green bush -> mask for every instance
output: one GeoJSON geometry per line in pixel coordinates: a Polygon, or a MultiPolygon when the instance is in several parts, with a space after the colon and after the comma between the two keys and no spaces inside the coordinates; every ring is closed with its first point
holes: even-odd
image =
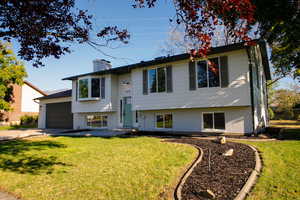
{"type": "Polygon", "coordinates": [[[25,115],[21,117],[21,125],[36,125],[38,122],[38,116],[36,115],[25,115]]]}
{"type": "Polygon", "coordinates": [[[274,119],[275,115],[273,110],[269,107],[268,109],[269,117],[270,119],[274,119]]]}

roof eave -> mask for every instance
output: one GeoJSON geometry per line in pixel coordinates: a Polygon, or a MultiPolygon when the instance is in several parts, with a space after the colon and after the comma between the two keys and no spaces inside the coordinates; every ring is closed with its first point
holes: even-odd
{"type": "MultiPolygon", "coordinates": [[[[143,61],[142,62],[128,65],[101,71],[96,72],[92,72],[64,78],[61,80],[75,80],[80,77],[91,75],[99,75],[115,73],[117,74],[119,73],[123,73],[130,72],[130,70],[136,68],[141,67],[145,67],[153,65],[162,64],[188,59],[190,58],[190,54],[186,53],[185,54],[181,54],[167,57],[157,60],[143,61]]],[[[243,49],[245,48],[245,44],[243,41],[242,43],[238,43],[224,46],[216,47],[212,48],[208,55],[210,55],[222,53],[232,51],[243,49]]]]}

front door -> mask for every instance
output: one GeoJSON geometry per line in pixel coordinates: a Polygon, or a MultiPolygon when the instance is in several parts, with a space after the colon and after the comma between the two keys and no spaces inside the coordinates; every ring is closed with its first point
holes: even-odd
{"type": "Polygon", "coordinates": [[[123,100],[124,104],[123,109],[123,114],[124,118],[123,125],[124,128],[131,128],[132,126],[132,110],[131,97],[124,97],[123,100]]]}

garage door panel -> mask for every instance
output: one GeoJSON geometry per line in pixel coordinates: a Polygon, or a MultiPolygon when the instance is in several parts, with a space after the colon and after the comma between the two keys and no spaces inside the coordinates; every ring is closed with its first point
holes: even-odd
{"type": "Polygon", "coordinates": [[[73,128],[73,115],[71,111],[71,102],[65,102],[61,103],[55,103],[47,104],[46,107],[46,127],[49,128],[61,128],[66,129],[73,128]]]}

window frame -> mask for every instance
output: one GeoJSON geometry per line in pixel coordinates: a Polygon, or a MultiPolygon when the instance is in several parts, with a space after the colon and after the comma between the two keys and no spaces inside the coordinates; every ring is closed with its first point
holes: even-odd
{"type": "Polygon", "coordinates": [[[148,83],[148,92],[149,94],[162,93],[167,93],[167,67],[165,66],[155,66],[157,67],[152,67],[147,70],[148,81],[147,85],[148,83]],[[165,82],[164,80],[165,84],[164,87],[165,85],[164,91],[159,91],[158,88],[159,87],[158,84],[159,83],[158,80],[158,69],[161,68],[162,68],[164,72],[165,82]],[[150,76],[150,72],[151,70],[155,70],[156,72],[156,79],[155,77],[156,85],[156,91],[154,92],[151,91],[150,76]]]}
{"type": "Polygon", "coordinates": [[[221,80],[222,76],[221,78],[221,68],[220,57],[222,56],[218,56],[216,57],[209,58],[206,60],[199,60],[195,61],[195,65],[196,71],[195,69],[196,77],[196,87],[197,89],[208,88],[221,88],[221,82],[222,84],[221,80]],[[219,86],[214,87],[210,87],[209,84],[210,84],[209,75],[208,60],[214,59],[216,58],[218,59],[219,75],[219,86]],[[200,61],[205,61],[206,63],[206,74],[207,86],[205,87],[199,87],[198,84],[198,62],[202,62],[200,61]]]}
{"type": "Polygon", "coordinates": [[[101,78],[103,77],[94,76],[91,76],[87,77],[82,77],[77,79],[77,97],[78,101],[83,101],[96,100],[100,100],[101,98],[101,78]],[[80,80],[84,80],[87,79],[88,81],[88,97],[81,98],[80,95],[80,83],[79,85],[80,80]],[[92,79],[99,79],[99,97],[92,97],[92,79]]]}
{"type": "Polygon", "coordinates": [[[226,116],[224,111],[217,111],[213,112],[202,112],[202,131],[211,131],[222,132],[226,131],[226,116]],[[215,123],[214,114],[217,113],[223,113],[224,115],[224,125],[225,125],[224,129],[215,129],[215,123]],[[213,128],[204,128],[204,114],[212,114],[212,120],[213,128]]]}
{"type": "Polygon", "coordinates": [[[155,116],[155,122],[154,120],[155,125],[155,129],[158,129],[163,130],[161,129],[165,130],[169,130],[173,129],[173,118],[174,120],[173,115],[173,113],[156,113],[155,116]],[[172,117],[172,127],[170,128],[165,128],[165,116],[167,115],[171,115],[172,117]],[[162,127],[157,127],[157,116],[158,116],[161,115],[163,116],[163,127],[161,128],[162,127]]]}
{"type": "Polygon", "coordinates": [[[102,114],[87,114],[85,118],[86,120],[86,127],[90,128],[91,129],[104,129],[108,128],[108,115],[102,114]],[[88,116],[97,116],[101,117],[101,125],[100,127],[94,126],[88,126],[88,116]],[[104,121],[103,118],[106,117],[106,126],[103,126],[104,123],[102,122],[104,121]]]}

